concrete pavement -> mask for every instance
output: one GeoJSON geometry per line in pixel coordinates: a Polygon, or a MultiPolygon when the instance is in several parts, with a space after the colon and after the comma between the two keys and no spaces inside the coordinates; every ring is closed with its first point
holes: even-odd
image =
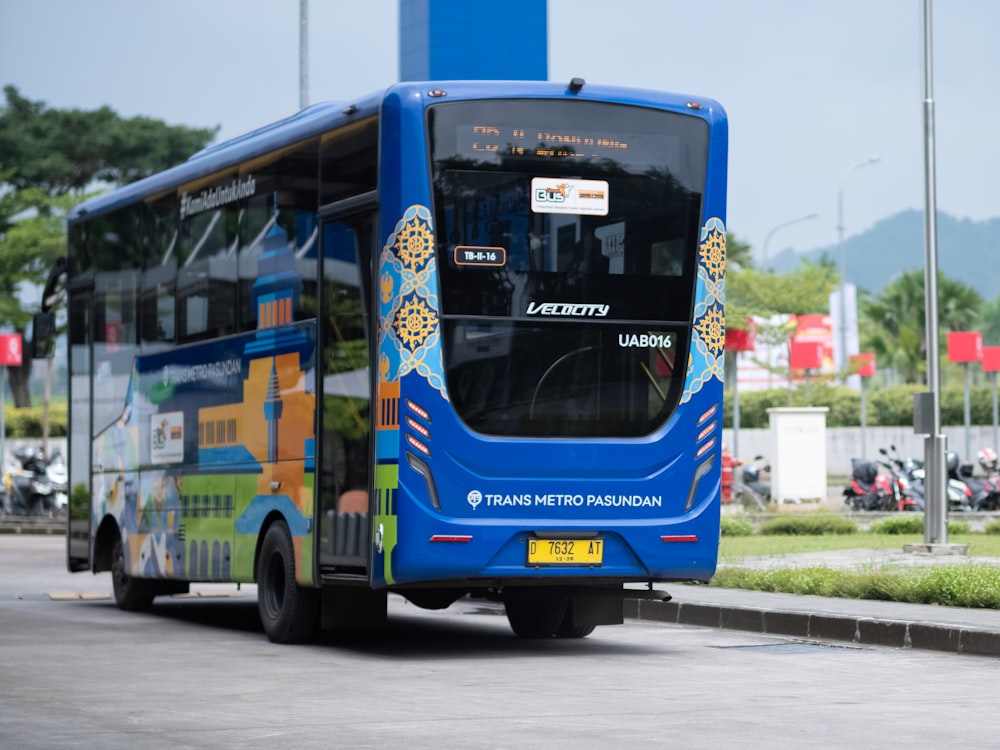
{"type": "MultiPolygon", "coordinates": [[[[928,649],[964,654],[1000,656],[1000,611],[878,601],[781,594],[699,585],[671,584],[656,587],[667,590],[673,597],[669,602],[626,600],[626,618],[730,629],[807,639],[817,639],[894,647],[928,649]]],[[[876,570],[932,565],[981,563],[995,565],[1000,576],[1000,558],[905,553],[900,550],[857,549],[832,552],[781,555],[725,561],[721,565],[775,568],[802,567],[822,567],[876,570]]],[[[15,534],[61,536],[61,528],[54,524],[38,522],[13,526],[2,530],[15,534]]],[[[69,596],[86,596],[73,591],[69,596]]]]}
{"type": "MultiPolygon", "coordinates": [[[[703,585],[674,584],[663,587],[674,597],[668,602],[629,600],[626,604],[626,617],[689,625],[724,628],[808,639],[817,639],[902,648],[920,648],[964,654],[1000,656],[1000,611],[882,601],[833,598],[729,589],[703,585]]],[[[1000,558],[974,558],[944,554],[906,553],[896,550],[872,550],[860,549],[823,553],[808,553],[743,559],[729,564],[747,567],[783,568],[812,566],[866,570],[902,569],[930,565],[961,565],[970,563],[996,565],[1000,576],[1000,558]]]]}

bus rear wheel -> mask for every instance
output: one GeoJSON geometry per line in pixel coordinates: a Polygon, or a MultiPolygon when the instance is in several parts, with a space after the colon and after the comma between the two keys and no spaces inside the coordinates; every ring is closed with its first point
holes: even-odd
{"type": "Polygon", "coordinates": [[[258,609],[264,631],[270,640],[277,643],[299,643],[309,641],[314,635],[318,624],[320,597],[320,590],[300,586],[296,581],[294,548],[289,530],[284,521],[277,521],[270,526],[264,536],[257,565],[258,609]]]}
{"type": "Polygon", "coordinates": [[[125,561],[124,544],[119,536],[115,542],[112,552],[112,562],[111,566],[113,590],[116,602],[119,608],[126,611],[145,611],[151,607],[155,594],[155,589],[152,582],[132,577],[128,572],[128,568],[125,561]]]}
{"type": "Polygon", "coordinates": [[[556,634],[564,620],[568,611],[568,597],[563,595],[540,597],[513,597],[505,600],[505,609],[508,621],[513,632],[520,638],[549,638],[556,634]]]}
{"type": "Polygon", "coordinates": [[[573,602],[570,601],[565,613],[555,632],[556,638],[583,638],[591,634],[595,629],[597,625],[575,625],[573,614],[573,602]]]}

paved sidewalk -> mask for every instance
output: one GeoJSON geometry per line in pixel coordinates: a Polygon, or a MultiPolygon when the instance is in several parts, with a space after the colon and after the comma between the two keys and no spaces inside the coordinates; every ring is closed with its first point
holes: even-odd
{"type": "MultiPolygon", "coordinates": [[[[663,587],[674,597],[668,602],[627,600],[626,616],[640,619],[734,629],[767,634],[905,648],[919,648],[966,654],[1000,656],[1000,611],[991,609],[970,609],[954,607],[770,593],[699,585],[674,584],[663,587]]],[[[1000,559],[917,553],[889,550],[858,549],[823,553],[808,553],[760,558],[747,558],[727,564],[749,567],[804,567],[817,566],[876,570],[901,569],[930,565],[993,564],[1000,576],[1000,559]]]]}

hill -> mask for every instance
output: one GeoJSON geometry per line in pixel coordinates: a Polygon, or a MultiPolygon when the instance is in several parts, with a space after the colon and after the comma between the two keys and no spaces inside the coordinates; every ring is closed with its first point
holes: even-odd
{"type": "MultiPolygon", "coordinates": [[[[846,238],[847,279],[862,289],[877,293],[898,271],[924,267],[925,259],[924,224],[922,211],[908,210],[879,221],[869,231],[846,238]]],[[[1000,217],[984,221],[960,220],[939,211],[938,216],[938,268],[944,275],[973,287],[989,302],[1000,296],[1000,217]]],[[[771,265],[776,272],[786,272],[797,268],[802,257],[816,263],[824,254],[839,264],[841,252],[836,244],[800,253],[787,248],[776,255],[771,265]]]]}

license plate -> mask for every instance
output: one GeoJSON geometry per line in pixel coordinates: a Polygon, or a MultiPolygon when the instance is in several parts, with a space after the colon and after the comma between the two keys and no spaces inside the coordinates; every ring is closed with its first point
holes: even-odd
{"type": "Polygon", "coordinates": [[[598,538],[580,539],[546,539],[530,538],[528,542],[528,550],[527,561],[529,565],[588,565],[592,566],[601,565],[603,561],[603,539],[598,538]]]}

